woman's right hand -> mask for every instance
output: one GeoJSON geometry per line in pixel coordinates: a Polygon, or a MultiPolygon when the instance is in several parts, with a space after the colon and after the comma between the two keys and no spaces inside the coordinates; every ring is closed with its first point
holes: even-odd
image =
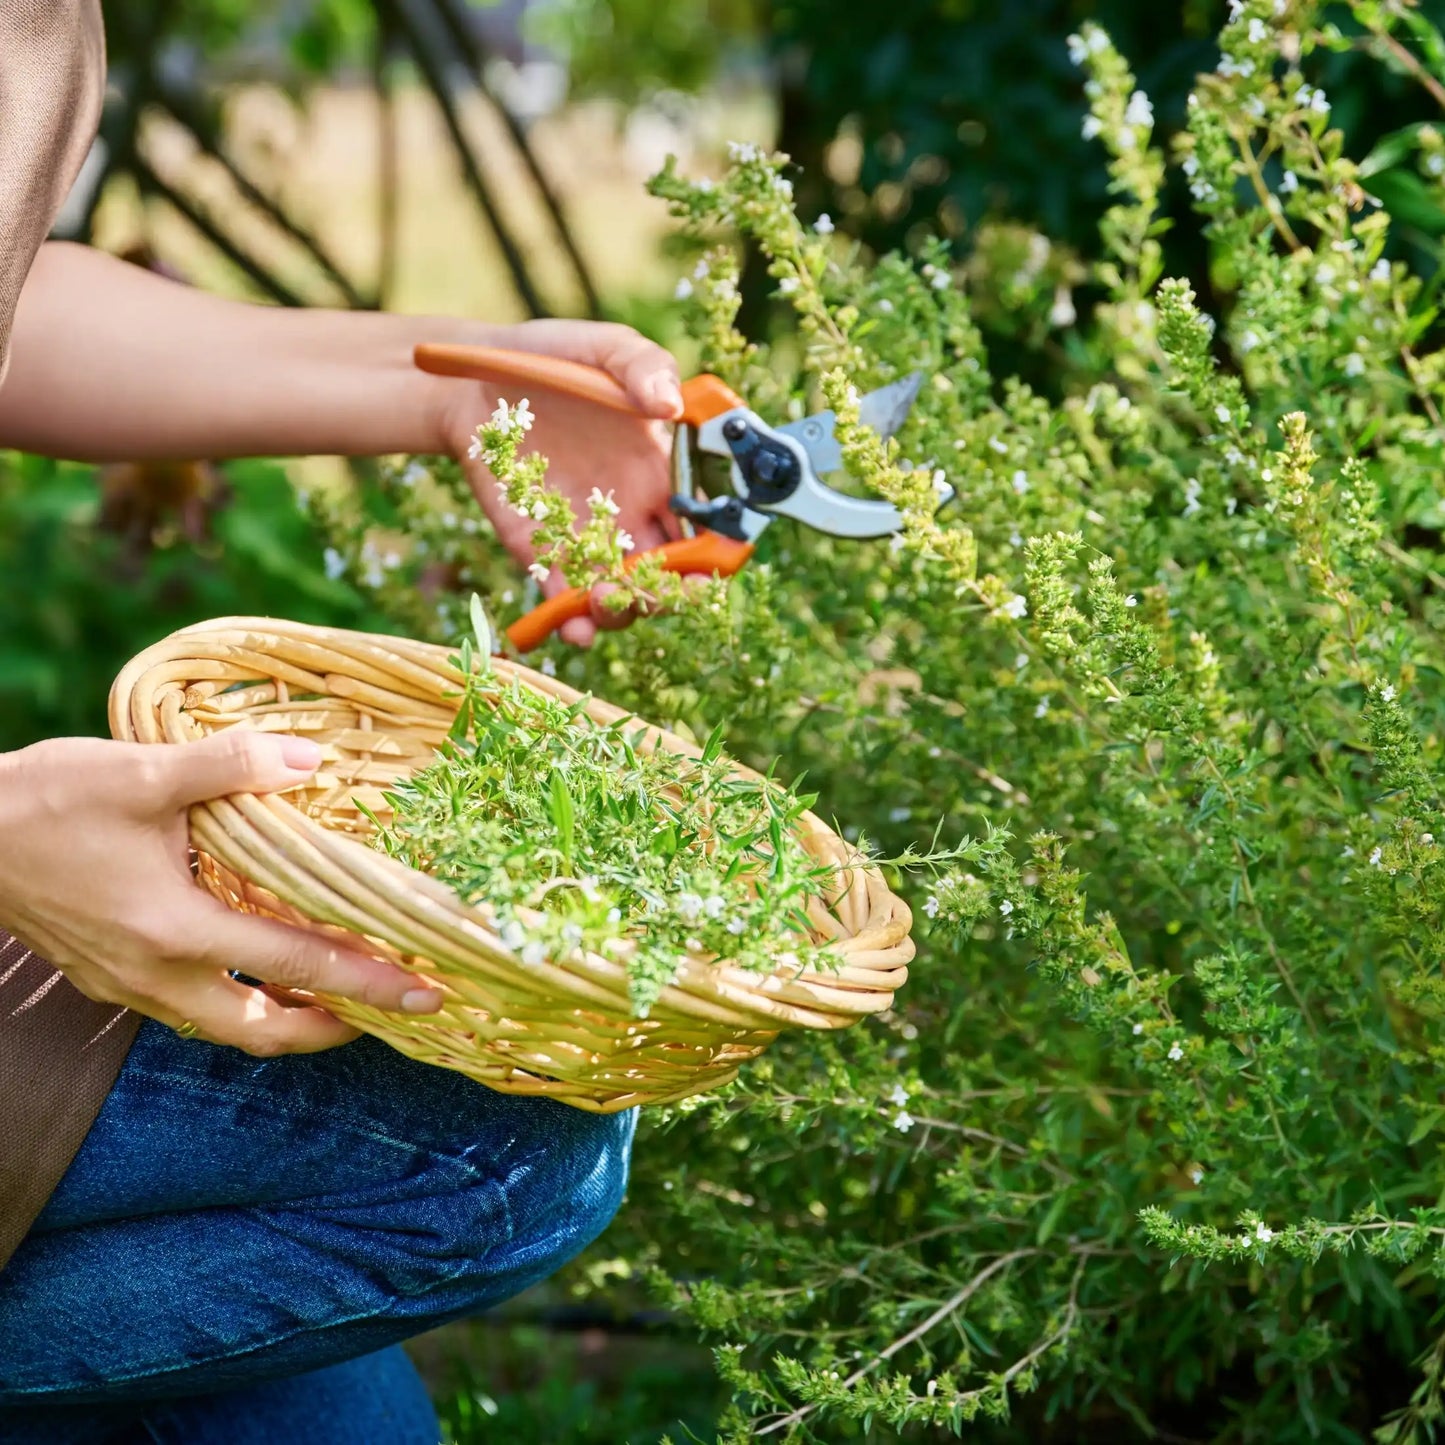
{"type": "Polygon", "coordinates": [[[354,1038],[356,1031],[319,1007],[294,1007],[229,977],[230,969],[285,989],[322,990],[388,1009],[427,1014],[440,1006],[441,996],[399,968],[298,928],[232,911],[196,885],[189,869],[187,813],[195,803],[239,792],[269,792],[300,784],[316,770],[321,750],[308,740],[234,729],[190,744],[135,744],[84,738],[52,739],[0,757],[0,925],[53,964],[87,997],[132,1008],[174,1027],[192,1022],[202,1037],[262,1056],[326,1049],[354,1038]]]}

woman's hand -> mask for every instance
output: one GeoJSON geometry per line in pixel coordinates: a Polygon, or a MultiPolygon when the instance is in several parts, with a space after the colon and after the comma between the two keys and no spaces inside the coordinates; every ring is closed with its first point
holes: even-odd
{"type": "MultiPolygon", "coordinates": [[[[473,490],[504,544],[524,566],[533,561],[532,523],[514,513],[500,498],[494,479],[482,463],[467,458],[476,427],[488,418],[500,396],[515,404],[526,391],[537,420],[528,438],[532,448],[549,458],[548,485],[568,497],[579,516],[587,517],[586,500],[593,487],[612,492],[619,508],[617,524],[631,534],[640,552],[682,535],[668,504],[671,488],[668,422],[683,406],[676,365],[669,352],[624,325],[543,319],[499,330],[489,345],[556,356],[604,370],[627,389],[638,405],[640,415],[630,416],[558,392],[451,380],[442,422],[447,450],[465,465],[473,490]]],[[[560,636],[573,644],[587,646],[598,627],[620,627],[630,619],[601,605],[605,587],[594,591],[591,619],[576,619],[564,625],[560,636]]],[[[547,597],[564,590],[567,585],[555,568],[542,587],[547,597]]]]}
{"type": "Polygon", "coordinates": [[[0,923],[59,969],[87,996],[135,1009],[174,1027],[190,1021],[203,1037],[260,1055],[315,1051],[346,1042],[357,1032],[318,1007],[294,1007],[229,977],[231,969],[282,988],[329,991],[387,1009],[432,1013],[442,998],[396,967],[306,931],[234,912],[196,887],[189,870],[187,810],[194,803],[238,792],[267,792],[300,784],[315,771],[320,750],[307,740],[236,730],[187,745],[146,745],[77,738],[50,740],[0,758],[0,923]]]}

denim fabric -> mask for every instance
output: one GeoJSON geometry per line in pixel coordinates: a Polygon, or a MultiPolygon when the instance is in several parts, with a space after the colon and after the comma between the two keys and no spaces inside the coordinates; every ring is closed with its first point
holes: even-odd
{"type": "Polygon", "coordinates": [[[316,1371],[229,1391],[144,1405],[90,1405],[26,1406],[0,1412],[0,1445],[439,1445],[442,1429],[421,1379],[401,1346],[316,1371]]]}
{"type": "Polygon", "coordinates": [[[380,1350],[436,1325],[477,1312],[541,1280],[598,1235],[618,1208],[625,1185],[636,1114],[596,1116],[551,1101],[498,1094],[449,1071],[416,1063],[369,1037],[325,1053],[261,1060],[146,1024],[74,1164],[0,1279],[0,1428],[6,1407],[72,1402],[95,1405],[197,1396],[316,1370],[380,1350]]]}

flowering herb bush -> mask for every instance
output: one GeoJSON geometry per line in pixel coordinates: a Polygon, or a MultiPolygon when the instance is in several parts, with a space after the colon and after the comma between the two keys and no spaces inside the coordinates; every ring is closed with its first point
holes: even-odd
{"type": "MultiPolygon", "coordinates": [[[[895,1014],[835,1038],[790,1039],[728,1090],[653,1118],[639,1145],[629,1214],[598,1277],[642,1276],[711,1340],[736,1400],[718,1427],[723,1440],[924,1438],[969,1427],[977,1438],[1404,1441],[1432,1438],[1445,1413],[1442,1037],[1445,843],[1439,775],[1445,712],[1439,649],[1445,372],[1434,281],[1391,259],[1394,196],[1410,195],[1413,218],[1445,207],[1445,132],[1418,126],[1372,158],[1354,158],[1311,71],[1320,52],[1354,42],[1311,0],[1232,0],[1216,69],[1197,80],[1184,130],[1165,153],[1125,58],[1091,25],[1071,40],[1114,191],[1087,287],[1076,294],[1043,238],[1010,248],[1020,269],[991,278],[938,243],[877,258],[841,241],[825,217],[797,220],[783,159],[740,146],[722,179],[655,181],[700,251],[683,292],[704,361],[772,418],[831,403],[855,485],[896,501],[907,525],[891,543],[843,543],[778,524],[740,577],[578,654],[547,654],[568,677],[624,705],[704,734],[720,719],[742,755],[807,773],[826,805],[893,848],[966,833],[956,858],[917,898],[921,956],[895,1014]],[[1170,164],[1187,174],[1226,308],[1207,316],[1186,279],[1162,277],[1156,206],[1170,164]],[[1050,395],[991,372],[971,298],[1013,291],[1058,382],[1050,395]],[[738,236],[760,245],[797,326],[768,345],[736,334],[738,236]],[[897,445],[858,428],[854,395],[918,368],[930,378],[897,445]],[[934,512],[937,469],[959,500],[934,512]]],[[[1353,0],[1345,14],[1391,67],[1445,102],[1445,38],[1405,0],[1353,0]]],[[[382,601],[409,608],[404,567],[383,578],[382,601]]]]}

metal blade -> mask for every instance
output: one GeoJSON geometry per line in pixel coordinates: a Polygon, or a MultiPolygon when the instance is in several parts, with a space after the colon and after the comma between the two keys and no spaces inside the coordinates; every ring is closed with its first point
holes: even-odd
{"type": "MultiPolygon", "coordinates": [[[[864,395],[859,402],[860,420],[885,440],[896,434],[906,419],[925,379],[923,372],[916,372],[898,381],[864,395]]],[[[803,446],[817,474],[821,476],[842,468],[842,453],[835,436],[836,415],[831,409],[774,428],[779,432],[796,440],[803,446]]]]}

